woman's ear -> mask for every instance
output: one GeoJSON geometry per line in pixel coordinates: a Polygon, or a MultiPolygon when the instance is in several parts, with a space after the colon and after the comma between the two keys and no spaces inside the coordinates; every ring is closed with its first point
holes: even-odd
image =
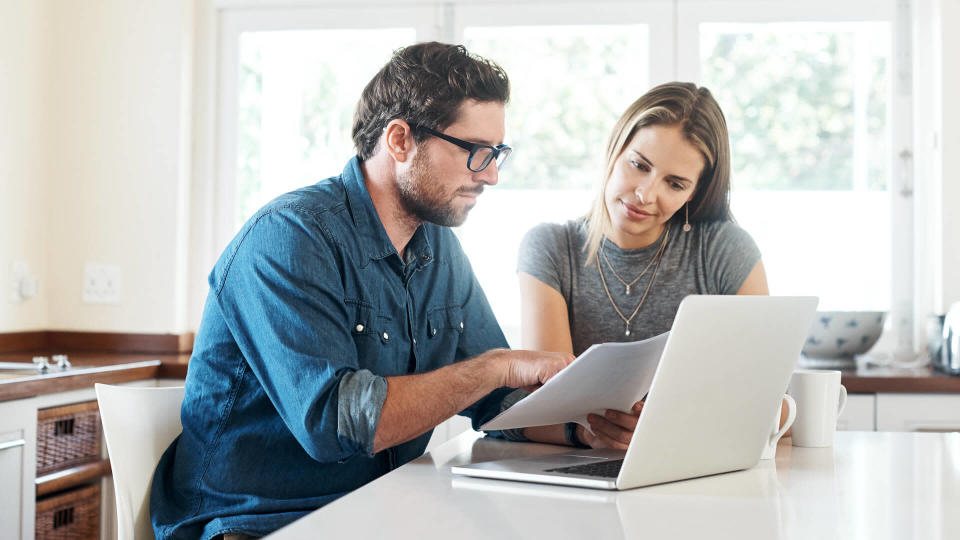
{"type": "Polygon", "coordinates": [[[405,162],[414,155],[416,143],[413,135],[412,128],[405,120],[395,119],[390,121],[384,130],[384,145],[386,150],[396,162],[405,162]]]}

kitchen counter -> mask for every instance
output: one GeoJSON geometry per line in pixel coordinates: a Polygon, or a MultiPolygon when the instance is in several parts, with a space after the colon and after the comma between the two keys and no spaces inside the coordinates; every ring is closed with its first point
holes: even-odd
{"type": "MultiPolygon", "coordinates": [[[[792,448],[789,438],[781,441],[775,462],[768,459],[749,470],[619,492],[467,478],[451,474],[451,465],[568,451],[558,446],[479,439],[475,432],[466,432],[437,449],[276,532],[268,538],[279,540],[314,539],[321,530],[324,537],[365,538],[477,539],[496,538],[575,538],[630,539],[634,538],[825,539],[939,539],[960,538],[960,450],[960,434],[837,432],[835,448],[792,448]]],[[[709,441],[704,441],[704,451],[709,451],[709,441]]]]}
{"type": "MultiPolygon", "coordinates": [[[[71,354],[67,352],[74,369],[62,373],[55,370],[43,375],[25,375],[17,378],[0,371],[0,401],[69,390],[92,386],[95,382],[114,383],[153,378],[185,379],[190,354],[134,354],[81,352],[71,354]]],[[[935,371],[929,366],[906,368],[870,366],[861,361],[856,368],[841,369],[842,382],[849,393],[939,393],[960,394],[960,376],[951,376],[935,371]]],[[[0,362],[23,362],[26,369],[32,369],[32,353],[0,353],[0,362]]]]}
{"type": "Polygon", "coordinates": [[[0,362],[23,362],[26,372],[12,372],[0,371],[0,401],[4,401],[40,395],[92,387],[96,383],[112,384],[154,378],[184,379],[190,354],[116,354],[84,353],[68,354],[72,367],[64,372],[55,368],[44,374],[30,372],[33,368],[32,360],[33,354],[27,353],[0,354],[0,362]]]}
{"type": "MultiPolygon", "coordinates": [[[[951,376],[935,370],[929,364],[922,366],[914,367],[881,366],[869,364],[864,357],[858,361],[856,367],[852,368],[838,369],[841,373],[841,381],[849,393],[955,393],[960,394],[960,376],[951,376]]],[[[801,359],[800,367],[805,367],[801,359]]]]}

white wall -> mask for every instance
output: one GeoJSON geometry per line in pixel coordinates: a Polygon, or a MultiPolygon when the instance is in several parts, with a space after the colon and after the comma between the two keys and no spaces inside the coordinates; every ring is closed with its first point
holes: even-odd
{"type": "Polygon", "coordinates": [[[49,121],[44,125],[54,144],[45,155],[50,162],[46,217],[49,223],[47,280],[51,303],[46,324],[49,329],[130,332],[182,332],[183,271],[185,267],[186,189],[190,156],[189,146],[192,38],[192,1],[103,0],[78,2],[53,1],[49,16],[51,98],[47,104],[49,121]],[[117,265],[122,271],[122,297],[119,305],[85,304],[80,296],[85,262],[117,265]]]}
{"type": "Polygon", "coordinates": [[[47,200],[45,164],[50,157],[51,134],[42,121],[47,85],[44,79],[47,62],[45,31],[47,11],[45,3],[32,0],[4,0],[0,5],[0,240],[0,331],[18,331],[43,329],[47,320],[47,265],[45,241],[48,237],[49,206],[47,200]],[[38,296],[21,303],[11,303],[10,298],[11,265],[15,260],[28,263],[32,275],[39,279],[38,296]]]}

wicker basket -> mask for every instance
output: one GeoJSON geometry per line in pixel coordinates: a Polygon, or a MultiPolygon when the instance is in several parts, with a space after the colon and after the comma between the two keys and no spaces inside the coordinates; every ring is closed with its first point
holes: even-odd
{"type": "Polygon", "coordinates": [[[101,424],[97,402],[93,401],[65,406],[38,410],[37,443],[37,476],[43,475],[57,470],[100,459],[101,424]]]}
{"type": "Polygon", "coordinates": [[[100,485],[94,484],[38,500],[36,504],[36,516],[35,539],[40,540],[97,540],[99,536],[100,508],[100,485]]]}

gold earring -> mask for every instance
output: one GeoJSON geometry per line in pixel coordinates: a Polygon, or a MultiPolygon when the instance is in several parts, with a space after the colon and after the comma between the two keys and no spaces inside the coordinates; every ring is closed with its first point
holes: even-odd
{"type": "Polygon", "coordinates": [[[692,227],[689,222],[689,203],[685,203],[685,223],[683,226],[682,230],[685,232],[689,232],[692,228],[692,227]]]}

